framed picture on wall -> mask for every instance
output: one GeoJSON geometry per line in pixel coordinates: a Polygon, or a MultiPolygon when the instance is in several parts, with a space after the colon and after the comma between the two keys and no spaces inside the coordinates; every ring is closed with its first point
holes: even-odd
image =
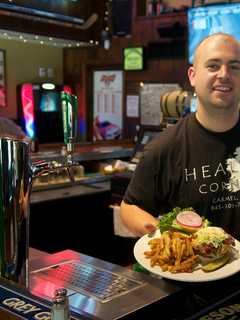
{"type": "Polygon", "coordinates": [[[93,118],[93,140],[111,140],[120,139],[122,135],[123,99],[123,72],[120,70],[102,70],[100,71],[94,71],[93,74],[93,118]]]}
{"type": "Polygon", "coordinates": [[[0,108],[2,107],[6,107],[7,103],[6,94],[7,93],[6,88],[6,69],[5,54],[5,50],[0,49],[0,108]]]}

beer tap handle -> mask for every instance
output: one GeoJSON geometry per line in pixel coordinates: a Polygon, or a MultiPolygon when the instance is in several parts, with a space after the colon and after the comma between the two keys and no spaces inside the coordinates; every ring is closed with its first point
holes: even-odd
{"type": "Polygon", "coordinates": [[[72,155],[74,151],[74,143],[76,142],[77,130],[77,123],[78,105],[78,101],[77,97],[66,92],[61,92],[62,115],[63,121],[64,142],[66,146],[67,150],[67,163],[72,163],[72,155]]]}

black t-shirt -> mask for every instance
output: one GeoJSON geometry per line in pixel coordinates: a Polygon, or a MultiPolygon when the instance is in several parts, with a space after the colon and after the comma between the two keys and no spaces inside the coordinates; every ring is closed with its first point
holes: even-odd
{"type": "Polygon", "coordinates": [[[195,114],[192,114],[182,119],[175,125],[165,130],[155,139],[146,146],[142,157],[129,185],[124,197],[124,201],[130,204],[134,204],[156,216],[169,212],[176,206],[183,208],[188,207],[192,207],[201,215],[205,216],[211,221],[213,225],[221,226],[235,237],[240,240],[240,122],[233,128],[227,132],[219,133],[212,132],[202,127],[196,119],[195,114]]]}

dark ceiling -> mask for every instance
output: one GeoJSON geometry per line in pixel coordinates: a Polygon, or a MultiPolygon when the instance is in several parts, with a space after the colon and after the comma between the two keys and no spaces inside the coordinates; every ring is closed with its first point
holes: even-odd
{"type": "Polygon", "coordinates": [[[80,0],[76,1],[52,0],[41,0],[37,2],[33,0],[31,1],[21,0],[9,2],[8,0],[2,0],[0,5],[7,5],[7,8],[0,8],[0,29],[12,30],[22,32],[37,34],[47,36],[57,37],[74,40],[85,41],[93,40],[97,41],[100,39],[102,31],[106,22],[104,19],[104,14],[108,0],[80,0]],[[67,21],[61,19],[61,15],[84,19],[82,24],[73,21],[67,21]],[[33,12],[30,15],[29,11],[23,11],[23,8],[34,9],[43,13],[39,15],[33,12]],[[59,15],[58,18],[49,16],[49,13],[55,13],[59,15]],[[45,16],[45,11],[48,14],[45,16]]]}

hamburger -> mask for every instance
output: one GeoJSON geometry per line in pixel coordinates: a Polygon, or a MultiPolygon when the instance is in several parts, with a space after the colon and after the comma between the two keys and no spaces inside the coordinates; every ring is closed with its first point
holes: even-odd
{"type": "Polygon", "coordinates": [[[183,209],[176,207],[170,212],[162,216],[158,226],[161,233],[168,231],[177,231],[191,236],[192,242],[192,247],[195,255],[198,255],[203,271],[208,272],[216,270],[226,264],[232,256],[234,252],[233,248],[235,245],[235,239],[221,228],[213,226],[209,226],[209,221],[195,212],[192,207],[183,209]]]}
{"type": "Polygon", "coordinates": [[[213,271],[221,267],[228,262],[232,255],[233,251],[233,247],[235,246],[235,242],[234,238],[222,229],[223,228],[211,226],[209,227],[202,228],[195,233],[193,239],[192,243],[195,254],[198,254],[202,265],[203,265],[202,269],[207,272],[209,271],[213,271]]]}

